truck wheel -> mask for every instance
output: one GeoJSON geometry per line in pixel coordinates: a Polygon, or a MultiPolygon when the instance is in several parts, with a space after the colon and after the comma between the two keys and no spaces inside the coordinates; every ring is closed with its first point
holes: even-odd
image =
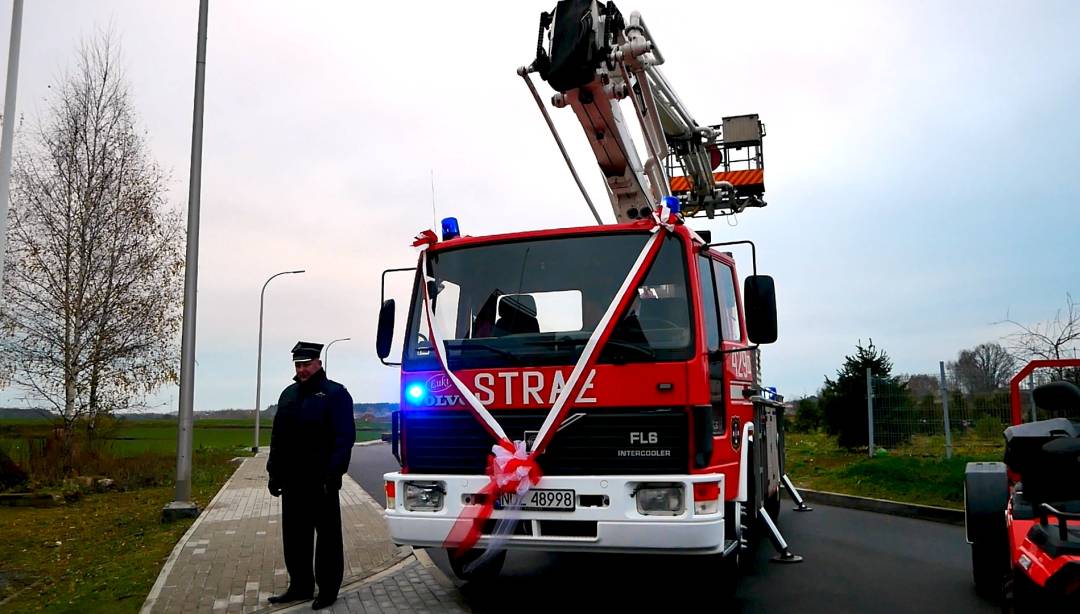
{"type": "Polygon", "coordinates": [[[1008,554],[1006,547],[995,540],[987,540],[971,544],[971,550],[973,577],[977,593],[985,596],[995,598],[1001,595],[1002,586],[1006,579],[1008,554]]]}
{"type": "Polygon", "coordinates": [[[500,551],[478,565],[472,565],[485,554],[486,550],[473,548],[461,555],[456,555],[454,549],[448,549],[447,553],[451,569],[456,577],[463,581],[470,582],[489,580],[496,578],[500,573],[506,558],[506,550],[500,551]]]}
{"type": "Polygon", "coordinates": [[[779,525],[781,506],[781,496],[780,489],[778,489],[775,494],[767,498],[764,504],[766,511],[772,519],[775,524],[779,525]]]}
{"type": "Polygon", "coordinates": [[[749,478],[747,484],[747,500],[744,505],[743,509],[744,517],[742,523],[746,528],[744,537],[752,549],[763,533],[760,529],[759,524],[761,520],[759,517],[759,509],[755,506],[756,496],[756,492],[759,488],[756,464],[753,460],[753,448],[748,449],[748,457],[750,464],[749,478]]]}
{"type": "Polygon", "coordinates": [[[973,579],[978,593],[991,598],[999,597],[1009,572],[1009,550],[1006,511],[1009,492],[1005,465],[1001,463],[984,463],[968,463],[965,470],[964,492],[966,536],[971,545],[973,579]]]}
{"type": "Polygon", "coordinates": [[[1002,611],[1009,614],[1041,614],[1052,611],[1062,611],[1051,607],[1055,604],[1049,603],[1044,589],[1040,589],[1021,569],[1013,569],[1007,576],[1007,580],[1004,585],[1002,607],[1002,611]]]}
{"type": "Polygon", "coordinates": [[[716,578],[717,586],[717,596],[722,597],[734,597],[743,571],[743,556],[738,546],[731,553],[726,556],[720,555],[713,555],[719,558],[715,567],[717,574],[716,578]]]}

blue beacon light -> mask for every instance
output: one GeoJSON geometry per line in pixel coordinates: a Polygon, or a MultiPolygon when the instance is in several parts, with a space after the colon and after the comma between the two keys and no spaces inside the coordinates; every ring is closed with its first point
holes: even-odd
{"type": "Polygon", "coordinates": [[[678,198],[674,196],[664,196],[662,199],[662,203],[668,207],[672,214],[676,214],[680,213],[681,208],[681,204],[678,198]]]}
{"type": "Polygon", "coordinates": [[[460,231],[458,221],[456,217],[448,217],[443,219],[441,223],[442,229],[442,240],[446,241],[460,236],[460,231]]]}
{"type": "Polygon", "coordinates": [[[426,393],[425,387],[421,384],[417,383],[413,383],[406,388],[406,395],[411,402],[418,403],[423,399],[426,393]]]}

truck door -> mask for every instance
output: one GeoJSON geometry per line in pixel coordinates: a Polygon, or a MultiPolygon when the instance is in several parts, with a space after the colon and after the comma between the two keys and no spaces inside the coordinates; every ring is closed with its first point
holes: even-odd
{"type": "MultiPolygon", "coordinates": [[[[751,419],[755,421],[754,453],[757,458],[756,465],[758,485],[755,489],[758,498],[778,501],[780,482],[776,409],[769,405],[762,405],[760,415],[756,412],[751,402],[744,397],[743,390],[753,385],[753,353],[749,351],[731,352],[736,349],[747,347],[747,341],[739,307],[740,300],[736,290],[734,268],[721,261],[713,261],[722,341],[728,351],[726,364],[729,370],[728,392],[732,397],[732,409],[742,406],[743,420],[751,419]]],[[[762,501],[754,501],[756,507],[762,501]]]]}
{"type": "Polygon", "coordinates": [[[712,259],[706,255],[700,255],[698,261],[702,292],[702,306],[705,325],[705,334],[708,362],[710,397],[713,413],[713,434],[717,437],[724,436],[726,429],[726,422],[724,376],[724,356],[721,350],[721,334],[718,313],[718,307],[712,259]]]}

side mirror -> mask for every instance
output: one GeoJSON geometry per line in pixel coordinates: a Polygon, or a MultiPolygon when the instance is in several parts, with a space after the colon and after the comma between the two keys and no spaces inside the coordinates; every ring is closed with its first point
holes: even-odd
{"type": "Polygon", "coordinates": [[[745,279],[743,296],[745,308],[747,332],[751,342],[758,344],[769,344],[775,342],[777,338],[777,321],[775,291],[774,281],[772,277],[763,275],[753,275],[745,279]]]}
{"type": "Polygon", "coordinates": [[[392,343],[395,318],[395,303],[394,299],[389,299],[383,302],[379,315],[376,345],[377,354],[380,359],[386,359],[389,355],[392,343]]]}
{"type": "Polygon", "coordinates": [[[1037,407],[1054,412],[1080,412],[1080,389],[1075,384],[1065,381],[1056,381],[1036,387],[1032,393],[1034,402],[1037,407]]]}

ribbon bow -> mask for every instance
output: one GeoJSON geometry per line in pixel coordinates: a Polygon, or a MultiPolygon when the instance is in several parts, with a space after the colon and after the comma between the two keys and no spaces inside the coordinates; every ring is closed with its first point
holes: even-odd
{"type": "Polygon", "coordinates": [[[674,216],[667,204],[660,202],[652,212],[652,218],[658,227],[662,226],[664,228],[668,231],[673,231],[674,224],[673,221],[674,216]]]}
{"type": "Polygon", "coordinates": [[[527,451],[525,442],[520,440],[512,443],[507,440],[503,440],[492,447],[493,454],[490,460],[490,473],[498,495],[512,493],[523,496],[530,488],[538,483],[542,475],[542,471],[537,463],[534,455],[530,455],[527,451]]]}
{"type": "Polygon", "coordinates": [[[425,248],[438,242],[438,238],[434,231],[428,229],[417,234],[412,244],[412,247],[425,248]]]}
{"type": "MultiPolygon", "coordinates": [[[[492,449],[487,471],[491,481],[477,494],[481,505],[469,505],[456,520],[445,541],[446,545],[455,549],[455,554],[460,556],[473,547],[481,536],[481,529],[491,517],[497,501],[507,494],[516,495],[509,508],[515,511],[520,508],[518,498],[523,496],[542,479],[542,471],[537,462],[535,453],[529,455],[524,441],[512,441],[502,438],[492,449]]],[[[500,520],[505,530],[511,529],[517,518],[500,520]]]]}

